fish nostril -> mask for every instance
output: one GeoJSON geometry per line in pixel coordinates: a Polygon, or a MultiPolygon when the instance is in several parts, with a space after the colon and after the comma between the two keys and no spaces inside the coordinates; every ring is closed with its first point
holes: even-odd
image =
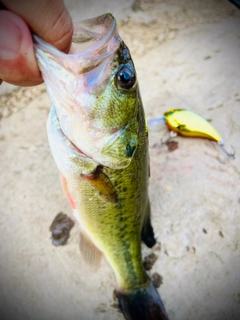
{"type": "Polygon", "coordinates": [[[131,141],[126,147],[126,153],[127,157],[132,157],[133,154],[135,150],[137,145],[136,142],[137,141],[131,141]]]}

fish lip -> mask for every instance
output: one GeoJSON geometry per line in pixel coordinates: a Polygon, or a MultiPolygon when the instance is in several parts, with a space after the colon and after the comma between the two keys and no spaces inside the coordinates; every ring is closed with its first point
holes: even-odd
{"type": "MultiPolygon", "coordinates": [[[[109,43],[109,42],[116,32],[116,21],[114,17],[113,17],[111,13],[107,13],[97,17],[85,20],[74,23],[74,30],[75,30],[79,28],[84,32],[88,34],[91,34],[91,38],[93,39],[95,34],[95,39],[97,34],[97,33],[92,32],[84,28],[83,26],[87,24],[93,24],[97,22],[101,22],[104,26],[106,23],[104,22],[111,22],[110,28],[106,28],[108,31],[105,35],[92,46],[81,53],[79,53],[80,57],[82,55],[89,55],[89,54],[93,49],[95,50],[98,48],[102,48],[104,44],[109,43]],[[81,27],[82,24],[82,28],[81,27]]],[[[78,43],[79,41],[75,40],[79,38],[79,32],[74,31],[73,35],[72,40],[74,43],[78,43]]]]}
{"type": "MultiPolygon", "coordinates": [[[[76,28],[73,40],[77,37],[78,30],[91,38],[91,31],[98,32],[98,37],[94,41],[88,41],[87,45],[89,46],[86,50],[65,54],[33,33],[33,40],[35,52],[40,70],[45,83],[48,94],[53,105],[57,107],[65,109],[67,113],[73,111],[78,112],[80,107],[82,114],[87,113],[87,109],[83,111],[83,107],[79,101],[80,97],[86,94],[94,96],[99,96],[103,91],[110,80],[112,73],[112,68],[117,51],[122,41],[117,31],[115,18],[110,14],[106,14],[99,17],[82,21],[75,24],[76,28]]],[[[83,49],[86,43],[82,43],[80,37],[79,46],[83,49]]]]}
{"type": "MultiPolygon", "coordinates": [[[[79,38],[79,32],[89,35],[89,39],[97,39],[96,43],[81,52],[73,52],[65,53],[59,50],[55,47],[45,41],[34,33],[32,35],[33,39],[34,47],[36,51],[40,50],[51,54],[53,59],[55,57],[59,59],[71,61],[74,57],[74,60],[85,61],[83,60],[89,61],[90,66],[95,59],[100,62],[105,60],[115,52],[120,44],[121,40],[117,32],[116,25],[116,21],[112,14],[108,13],[97,17],[88,19],[74,23],[74,30],[75,30],[72,37],[72,44],[81,44],[85,43],[76,40],[79,38]],[[102,26],[105,34],[100,38],[101,35],[96,32],[91,31],[90,27],[96,23],[102,26]],[[103,49],[107,52],[101,53],[103,49]],[[87,26],[90,26],[88,31],[87,26]]],[[[77,74],[81,74],[78,71],[77,74]]],[[[94,64],[93,68],[96,66],[94,64]]]]}

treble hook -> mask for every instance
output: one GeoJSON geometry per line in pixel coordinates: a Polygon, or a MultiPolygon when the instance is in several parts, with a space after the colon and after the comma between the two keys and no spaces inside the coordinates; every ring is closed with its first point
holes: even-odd
{"type": "Polygon", "coordinates": [[[163,138],[165,134],[163,136],[161,139],[161,143],[162,145],[166,144],[173,138],[177,136],[177,133],[173,131],[170,131],[170,133],[169,138],[165,141],[163,141],[163,138]]]}
{"type": "Polygon", "coordinates": [[[231,147],[233,151],[233,153],[228,152],[225,148],[224,146],[224,142],[223,141],[219,141],[218,144],[224,152],[229,158],[235,159],[235,149],[234,149],[232,145],[231,147]]]}

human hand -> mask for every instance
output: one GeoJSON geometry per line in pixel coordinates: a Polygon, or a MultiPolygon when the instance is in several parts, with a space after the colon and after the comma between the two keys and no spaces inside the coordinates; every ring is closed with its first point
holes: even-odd
{"type": "Polygon", "coordinates": [[[31,32],[36,34],[62,51],[68,53],[70,48],[73,29],[72,20],[62,0],[0,0],[0,76],[0,80],[13,84],[23,86],[31,86],[39,84],[43,82],[37,63],[35,56],[31,32]]]}

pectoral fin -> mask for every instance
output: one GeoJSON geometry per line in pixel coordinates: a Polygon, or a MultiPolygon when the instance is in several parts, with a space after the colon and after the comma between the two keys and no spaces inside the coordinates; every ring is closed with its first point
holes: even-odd
{"type": "Polygon", "coordinates": [[[86,263],[90,266],[93,271],[97,271],[99,269],[101,261],[102,253],[92,242],[89,238],[88,236],[81,232],[80,243],[80,251],[83,258],[86,263]]]}
{"type": "Polygon", "coordinates": [[[100,197],[107,201],[114,203],[118,202],[117,194],[115,189],[111,181],[108,176],[104,173],[103,174],[101,166],[98,166],[94,172],[90,174],[81,174],[81,177],[90,183],[98,192],[100,197]]]}
{"type": "Polygon", "coordinates": [[[60,179],[63,191],[70,205],[71,205],[72,209],[76,209],[76,206],[74,201],[71,195],[69,190],[67,181],[65,177],[60,173],[60,179]]]}

